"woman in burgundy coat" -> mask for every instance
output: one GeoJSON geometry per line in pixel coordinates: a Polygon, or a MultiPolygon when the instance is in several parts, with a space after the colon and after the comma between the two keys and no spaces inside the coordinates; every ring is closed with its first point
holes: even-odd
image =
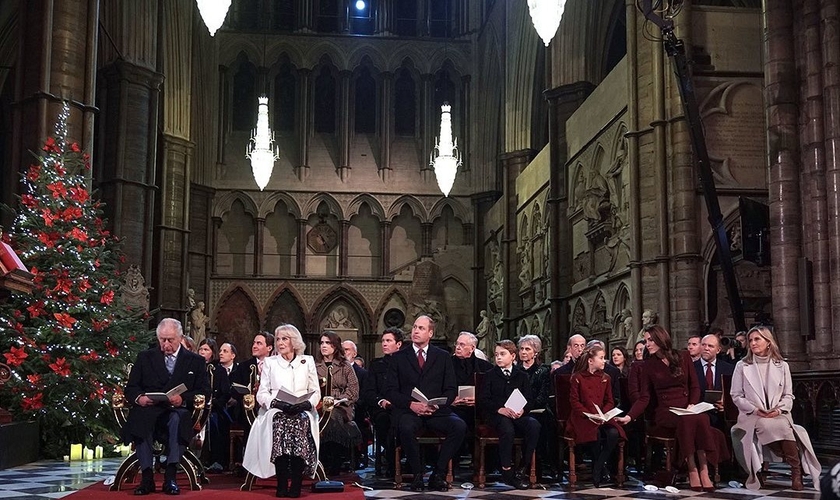
{"type": "Polygon", "coordinates": [[[627,416],[616,418],[619,423],[625,424],[644,415],[652,394],[657,399],[654,411],[654,421],[657,427],[673,429],[677,441],[680,459],[687,461],[690,487],[696,491],[714,491],[714,485],[709,477],[708,463],[716,464],[729,457],[723,433],[712,428],[706,414],[679,416],[669,411],[670,407],[689,408],[700,401],[700,392],[695,370],[688,353],[673,349],[670,334],[658,324],[646,327],[644,335],[649,357],[644,363],[641,373],[641,391],[638,400],[634,403],[627,416]]]}
{"type": "Polygon", "coordinates": [[[605,364],[605,350],[601,345],[595,344],[582,353],[575,366],[575,370],[570,381],[571,386],[569,399],[571,408],[570,416],[566,426],[566,434],[575,439],[576,444],[590,444],[593,463],[592,471],[593,483],[596,488],[603,482],[607,482],[609,477],[605,466],[619,440],[626,439],[623,429],[613,421],[601,422],[589,418],[583,413],[597,414],[596,404],[604,414],[615,408],[610,377],[603,372],[605,364]]]}

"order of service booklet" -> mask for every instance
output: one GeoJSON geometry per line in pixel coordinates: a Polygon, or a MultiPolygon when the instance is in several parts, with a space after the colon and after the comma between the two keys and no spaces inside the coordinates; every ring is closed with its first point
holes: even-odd
{"type": "Polygon", "coordinates": [[[290,404],[298,404],[309,400],[311,396],[316,392],[314,391],[309,392],[301,396],[296,396],[289,390],[285,388],[281,387],[276,395],[274,399],[283,402],[290,404]]]}
{"type": "Polygon", "coordinates": [[[597,412],[597,414],[583,412],[585,416],[595,421],[606,422],[610,420],[614,417],[621,414],[622,412],[621,408],[616,407],[604,414],[598,405],[594,405],[597,412]]]}
{"type": "Polygon", "coordinates": [[[430,399],[423,394],[419,389],[415,387],[412,391],[411,396],[417,401],[427,405],[433,406],[437,405],[438,406],[447,404],[448,398],[446,397],[439,397],[430,399]]]}
{"type": "Polygon", "coordinates": [[[698,414],[714,409],[714,405],[707,402],[701,402],[694,405],[689,409],[685,408],[674,407],[670,407],[669,410],[673,413],[680,416],[698,414]]]}
{"type": "Polygon", "coordinates": [[[177,395],[183,394],[187,390],[186,386],[182,383],[166,392],[157,392],[145,393],[146,398],[147,397],[156,403],[164,403],[168,402],[170,397],[177,395]]]}

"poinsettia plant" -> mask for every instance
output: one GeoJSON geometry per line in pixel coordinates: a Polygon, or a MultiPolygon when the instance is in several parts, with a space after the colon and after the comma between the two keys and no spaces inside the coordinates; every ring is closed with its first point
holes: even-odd
{"type": "Polygon", "coordinates": [[[66,106],[57,126],[57,138],[48,138],[35,161],[22,176],[22,189],[13,225],[3,235],[35,277],[33,294],[12,294],[10,300],[0,306],[0,358],[12,369],[12,378],[0,390],[0,406],[9,410],[19,420],[37,420],[40,424],[42,455],[55,458],[68,454],[69,443],[84,443],[89,447],[116,442],[119,429],[110,405],[112,396],[120,391],[125,382],[127,366],[154,335],[148,328],[148,313],[125,306],[119,298],[121,253],[119,240],[107,230],[100,202],[91,197],[87,187],[90,157],[76,144],[66,144],[66,106]]]}

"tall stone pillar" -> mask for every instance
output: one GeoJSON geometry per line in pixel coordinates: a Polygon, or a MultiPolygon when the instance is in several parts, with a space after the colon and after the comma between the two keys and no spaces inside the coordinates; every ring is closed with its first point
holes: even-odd
{"type": "Polygon", "coordinates": [[[382,244],[381,245],[381,266],[380,275],[381,279],[386,279],[389,277],[390,265],[390,248],[391,226],[391,222],[387,220],[380,221],[380,231],[382,244]]]}
{"type": "Polygon", "coordinates": [[[376,4],[377,8],[375,15],[375,29],[374,34],[379,35],[387,36],[393,34],[393,30],[394,2],[399,0],[381,0],[376,4]]]}
{"type": "MultiPolygon", "coordinates": [[[[96,110],[94,103],[95,96],[99,21],[99,0],[19,0],[18,5],[18,59],[13,120],[12,164],[19,168],[27,167],[33,161],[28,151],[38,151],[46,138],[55,134],[54,125],[66,99],[70,104],[70,115],[67,122],[69,142],[77,142],[83,150],[93,154],[93,122],[96,110]]],[[[16,186],[19,180],[13,171],[11,185],[16,186]]]]}
{"type": "Polygon", "coordinates": [[[265,225],[266,219],[262,217],[256,217],[256,227],[254,251],[254,276],[261,276],[263,272],[264,246],[264,241],[265,225]]]}
{"type": "Polygon", "coordinates": [[[340,220],[340,230],[339,261],[339,269],[338,271],[339,277],[344,277],[348,276],[348,264],[349,260],[348,257],[349,249],[349,233],[350,221],[346,220],[340,220]]]}
{"type": "Polygon", "coordinates": [[[474,252],[473,260],[474,264],[473,271],[473,318],[476,325],[481,321],[480,310],[488,310],[488,291],[486,275],[485,246],[486,215],[499,197],[499,192],[486,192],[473,195],[471,199],[473,207],[474,218],[472,239],[474,252]]]}
{"type": "Polygon", "coordinates": [[[298,233],[296,251],[296,262],[297,268],[296,277],[306,277],[306,230],[308,223],[307,219],[303,218],[298,220],[298,233]]]}
{"type": "Polygon", "coordinates": [[[294,168],[299,179],[303,180],[307,178],[309,174],[309,154],[311,119],[311,69],[302,68],[298,70],[299,80],[298,90],[299,116],[299,120],[297,129],[298,133],[299,164],[294,168]]]}
{"type": "MultiPolygon", "coordinates": [[[[428,74],[424,74],[420,77],[422,82],[420,103],[421,128],[421,143],[423,146],[423,153],[427,154],[433,150],[434,146],[434,139],[436,135],[436,128],[440,123],[435,124],[434,99],[434,75],[428,74]]],[[[425,173],[424,180],[429,181],[435,179],[433,170],[424,160],[420,169],[425,173]]]]}
{"type": "Polygon", "coordinates": [[[504,306],[504,333],[498,331],[497,338],[509,338],[515,335],[515,324],[511,323],[513,318],[521,312],[521,302],[513,299],[518,296],[520,283],[519,276],[519,263],[516,252],[517,244],[517,212],[516,179],[537,153],[531,149],[522,149],[516,151],[505,153],[500,156],[504,179],[502,200],[505,204],[503,212],[503,238],[501,251],[502,255],[503,267],[505,271],[504,306]]]}
{"type": "MultiPolygon", "coordinates": [[[[212,220],[211,247],[210,255],[216,255],[218,251],[219,232],[223,221],[221,217],[213,217],[212,220]]],[[[217,259],[211,257],[211,276],[215,276],[217,273],[217,259]]]]}
{"type": "Polygon", "coordinates": [[[393,72],[382,72],[380,124],[380,162],[378,166],[379,174],[380,178],[384,181],[388,181],[392,172],[391,163],[391,136],[393,109],[393,72]]]}
{"type": "Polygon", "coordinates": [[[341,71],[339,74],[339,96],[339,158],[338,173],[341,180],[346,182],[349,178],[350,172],[349,160],[350,148],[350,81],[352,74],[350,71],[341,71]]]}
{"type": "Polygon", "coordinates": [[[573,254],[571,232],[571,224],[567,216],[568,202],[568,174],[566,164],[568,160],[568,148],[566,122],[596,87],[591,82],[577,82],[545,91],[544,95],[549,104],[549,130],[550,170],[548,208],[549,212],[549,243],[552,247],[549,251],[549,266],[550,284],[549,299],[551,314],[551,323],[547,326],[553,337],[552,346],[564,346],[570,334],[569,313],[569,304],[561,298],[570,296],[572,284],[573,254]]]}
{"type": "Polygon", "coordinates": [[[792,368],[806,366],[803,359],[795,354],[801,352],[802,342],[799,336],[799,312],[798,301],[799,293],[798,260],[802,256],[801,247],[802,240],[801,229],[802,221],[799,178],[800,174],[799,155],[797,90],[798,86],[797,65],[794,55],[793,11],[790,0],[764,0],[765,96],[769,158],[769,181],[771,257],[772,299],[774,331],[782,352],[794,356],[792,368]]]}
{"type": "Polygon", "coordinates": [[[432,234],[433,224],[431,223],[425,222],[421,224],[422,234],[422,247],[421,254],[422,258],[433,258],[432,245],[432,234]]]}

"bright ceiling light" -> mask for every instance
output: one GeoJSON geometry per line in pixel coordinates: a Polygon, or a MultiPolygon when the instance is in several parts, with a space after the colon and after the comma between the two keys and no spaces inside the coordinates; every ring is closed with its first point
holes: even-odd
{"type": "Polygon", "coordinates": [[[457,139],[453,137],[452,133],[451,114],[451,107],[448,103],[444,103],[441,108],[442,111],[441,116],[440,137],[431,155],[430,164],[434,169],[438,184],[444,196],[448,196],[454,183],[458,168],[462,163],[460,153],[457,147],[457,139]]]}
{"type": "Polygon", "coordinates": [[[262,96],[258,98],[258,115],[256,128],[253,129],[252,136],[246,150],[246,158],[250,159],[254,178],[261,191],[266,187],[270,179],[273,170],[274,162],[279,159],[279,151],[274,142],[274,135],[269,127],[268,112],[268,97],[262,96]]]}
{"type": "Polygon", "coordinates": [[[223,24],[232,1],[230,0],[196,0],[201,16],[212,38],[215,33],[223,24]]]}
{"type": "Polygon", "coordinates": [[[366,7],[366,3],[362,0],[357,0],[355,4],[356,9],[360,11],[364,10],[366,7]]]}
{"type": "Polygon", "coordinates": [[[528,0],[528,6],[534,27],[546,46],[548,46],[555,34],[561,21],[565,6],[566,0],[528,0]]]}

